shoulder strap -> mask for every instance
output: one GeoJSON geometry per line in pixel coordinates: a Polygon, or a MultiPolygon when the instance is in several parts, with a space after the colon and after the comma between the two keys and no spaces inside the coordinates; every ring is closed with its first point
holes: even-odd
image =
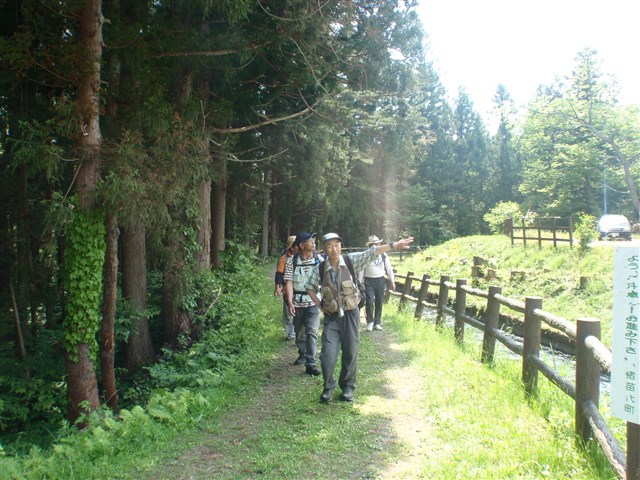
{"type": "MultiPolygon", "coordinates": [[[[298,259],[299,255],[297,252],[293,257],[293,270],[295,271],[296,268],[298,264],[298,259]]],[[[313,257],[315,261],[314,265],[317,265],[321,263],[319,256],[315,253],[314,253],[313,257]]]]}
{"type": "Polygon", "coordinates": [[[353,265],[350,258],[347,254],[343,254],[343,256],[344,260],[354,282],[358,282],[356,275],[355,276],[353,265]]]}
{"type": "MultiPolygon", "coordinates": [[[[350,273],[354,281],[357,282],[357,278],[355,275],[352,263],[350,259],[347,254],[343,254],[343,258],[350,273]]],[[[324,275],[325,269],[325,265],[328,260],[327,260],[320,262],[319,267],[320,281],[322,284],[324,275]]]]}

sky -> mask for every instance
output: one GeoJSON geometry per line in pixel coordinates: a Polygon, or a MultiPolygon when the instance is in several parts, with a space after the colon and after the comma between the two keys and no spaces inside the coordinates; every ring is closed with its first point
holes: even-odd
{"type": "Polygon", "coordinates": [[[476,110],[486,121],[491,117],[492,99],[499,84],[503,84],[517,105],[525,105],[535,94],[538,85],[552,83],[556,76],[563,77],[570,75],[578,53],[588,47],[596,49],[601,60],[603,73],[617,76],[621,89],[619,97],[620,103],[640,103],[640,0],[421,0],[418,9],[427,38],[427,59],[433,61],[436,70],[451,99],[456,99],[459,86],[463,86],[474,104],[476,110]]]}

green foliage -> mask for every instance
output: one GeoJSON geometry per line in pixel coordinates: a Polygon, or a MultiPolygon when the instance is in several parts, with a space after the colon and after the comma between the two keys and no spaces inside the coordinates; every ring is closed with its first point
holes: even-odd
{"type": "Polygon", "coordinates": [[[78,345],[84,344],[89,345],[95,356],[97,350],[96,337],[101,316],[102,288],[103,269],[105,254],[105,231],[103,214],[98,212],[87,212],[77,209],[67,230],[67,242],[65,250],[65,287],[68,293],[65,320],[65,346],[73,361],[78,361],[78,345]]]}
{"type": "Polygon", "coordinates": [[[15,358],[15,344],[4,341],[0,347],[0,431],[9,434],[27,430],[31,426],[46,424],[54,424],[62,421],[66,410],[66,384],[64,380],[64,363],[52,359],[61,358],[62,344],[61,332],[46,330],[36,337],[36,344],[23,361],[15,358]]]}
{"type": "Polygon", "coordinates": [[[203,332],[199,341],[185,350],[179,351],[164,349],[160,362],[147,368],[154,385],[159,387],[171,389],[179,387],[193,388],[217,385],[223,377],[222,372],[232,364],[240,353],[247,349],[259,348],[262,327],[260,317],[247,322],[260,307],[256,300],[259,293],[260,280],[255,268],[256,258],[240,245],[232,244],[227,247],[224,270],[213,272],[202,272],[197,276],[196,288],[191,296],[197,320],[203,327],[203,332]]]}
{"type": "Polygon", "coordinates": [[[581,251],[585,251],[589,249],[589,244],[597,238],[596,219],[593,215],[585,214],[581,214],[578,219],[575,225],[574,234],[579,241],[579,247],[581,251]]]}
{"type": "Polygon", "coordinates": [[[228,258],[230,264],[244,263],[246,268],[232,273],[220,272],[225,278],[219,283],[226,286],[215,308],[216,326],[206,325],[201,341],[180,352],[166,350],[161,361],[149,369],[151,376],[145,384],[140,376],[136,393],[124,392],[123,397],[143,401],[140,405],[123,408],[116,416],[107,410],[95,412],[88,418],[89,426],[86,430],[79,432],[67,427],[55,429],[44,439],[55,440],[52,448],[27,447],[26,442],[21,444],[3,439],[4,450],[11,456],[3,456],[0,449],[0,472],[14,472],[10,478],[30,479],[45,478],[49,479],[116,477],[122,474],[122,461],[138,467],[140,457],[157,456],[156,446],[161,443],[167,446],[167,455],[175,455],[176,439],[187,429],[202,424],[203,420],[221,411],[219,405],[237,405],[242,391],[252,372],[263,367],[273,352],[283,347],[275,331],[281,326],[272,319],[281,314],[281,304],[273,299],[270,289],[265,288],[265,271],[256,271],[255,260],[244,258],[236,263],[233,257],[228,258]]]}
{"type": "Polygon", "coordinates": [[[633,211],[633,199],[628,193],[638,174],[631,170],[638,168],[631,159],[639,153],[640,142],[638,117],[632,118],[626,116],[627,109],[617,106],[612,85],[603,73],[595,51],[586,49],[577,55],[575,68],[570,77],[546,89],[540,89],[537,97],[530,105],[519,141],[520,153],[526,159],[519,188],[529,206],[545,215],[567,216],[582,212],[597,216],[601,213],[603,190],[606,189],[607,201],[610,209],[625,213],[633,211]]]}
{"type": "Polygon", "coordinates": [[[522,220],[523,215],[519,205],[514,202],[499,202],[490,210],[483,217],[484,220],[489,226],[491,233],[496,234],[500,234],[504,232],[504,221],[512,217],[515,225],[522,220]]]}

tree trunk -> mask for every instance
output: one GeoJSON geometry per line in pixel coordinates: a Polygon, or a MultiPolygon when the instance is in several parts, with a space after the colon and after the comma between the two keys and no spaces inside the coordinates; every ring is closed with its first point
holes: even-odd
{"type": "Polygon", "coordinates": [[[212,212],[212,232],[213,266],[217,268],[222,268],[223,264],[220,252],[224,251],[225,247],[225,225],[226,203],[226,197],[228,185],[227,169],[226,160],[223,158],[218,158],[216,165],[217,170],[216,175],[216,180],[214,184],[212,212]]]}
{"type": "Polygon", "coordinates": [[[115,380],[114,363],[115,339],[115,318],[117,291],[117,282],[118,260],[117,253],[119,232],[115,215],[109,212],[106,216],[106,250],[104,272],[103,312],[101,334],[100,357],[101,379],[103,395],[107,405],[115,412],[118,408],[118,398],[115,380]]]}
{"type": "Polygon", "coordinates": [[[15,327],[15,331],[18,345],[18,349],[19,355],[21,359],[26,359],[26,351],[23,339],[22,330],[19,311],[13,287],[11,278],[9,278],[9,286],[13,309],[14,313],[15,327]]]}
{"type": "Polygon", "coordinates": [[[268,249],[269,243],[269,212],[271,192],[271,170],[267,169],[265,173],[264,180],[263,205],[262,228],[261,254],[263,258],[267,257],[269,253],[268,249]]]}
{"type": "MultiPolygon", "coordinates": [[[[82,414],[87,414],[95,410],[99,407],[99,401],[96,377],[93,363],[89,355],[89,346],[86,344],[82,344],[78,345],[79,362],[72,361],[67,352],[65,361],[68,378],[68,417],[71,423],[75,423],[79,419],[82,414]]],[[[81,420],[79,427],[83,427],[87,424],[81,420]]]]}
{"type": "Polygon", "coordinates": [[[28,223],[29,213],[28,207],[30,203],[28,199],[28,182],[26,168],[24,166],[19,169],[20,175],[20,186],[19,211],[17,217],[17,238],[16,247],[18,264],[17,304],[20,309],[19,314],[22,324],[22,330],[33,340],[28,342],[32,344],[36,334],[35,325],[29,322],[30,315],[29,300],[31,296],[32,283],[31,278],[33,272],[30,266],[30,260],[31,230],[28,223]]]}
{"type": "MultiPolygon", "coordinates": [[[[100,351],[100,362],[102,393],[104,402],[114,411],[118,411],[119,403],[115,377],[115,319],[117,304],[118,270],[118,243],[120,232],[115,213],[108,212],[105,217],[106,237],[106,247],[104,273],[102,321],[100,351]]],[[[110,93],[107,97],[105,109],[107,120],[111,120],[111,136],[117,136],[117,117],[119,105],[119,94],[121,82],[122,67],[118,48],[113,50],[108,60],[108,80],[110,87],[110,93]]],[[[120,0],[112,0],[110,6],[112,19],[121,16],[120,0]]]]}
{"type": "Polygon", "coordinates": [[[270,222],[271,226],[270,231],[270,254],[274,256],[278,254],[279,240],[279,226],[277,214],[278,213],[277,204],[277,197],[274,193],[273,188],[271,190],[271,218],[270,222]]]}
{"type": "Polygon", "coordinates": [[[200,214],[200,218],[197,235],[197,241],[201,248],[196,254],[196,270],[208,270],[211,266],[211,180],[206,180],[201,182],[198,194],[198,202],[200,214]]]}
{"type": "Polygon", "coordinates": [[[640,218],[640,202],[634,178],[631,172],[631,166],[633,162],[629,162],[619,147],[615,142],[609,142],[614,151],[617,159],[623,167],[625,180],[629,189],[631,200],[636,213],[635,222],[640,218]]]}
{"type": "Polygon", "coordinates": [[[166,345],[175,345],[180,334],[189,332],[190,320],[188,314],[181,309],[177,292],[181,290],[178,284],[178,280],[180,277],[180,269],[176,267],[167,266],[163,275],[163,282],[162,301],[164,340],[166,345]]]}
{"type": "Polygon", "coordinates": [[[133,315],[131,319],[131,332],[125,347],[126,365],[129,372],[137,370],[140,366],[148,364],[152,360],[154,355],[146,312],[147,306],[146,255],[145,228],[139,224],[132,224],[124,229],[122,236],[123,259],[122,272],[122,284],[123,296],[131,305],[133,315]]]}
{"type": "MultiPolygon", "coordinates": [[[[100,0],[86,0],[83,11],[80,17],[79,36],[84,50],[90,58],[90,67],[77,84],[77,105],[80,116],[79,135],[77,144],[80,161],[77,174],[77,187],[80,209],[89,210],[93,208],[95,197],[95,190],[100,179],[100,159],[101,137],[99,119],[100,66],[102,52],[102,13],[100,0]]],[[[90,413],[99,407],[97,380],[87,344],[79,344],[74,346],[78,351],[78,362],[73,361],[67,353],[66,366],[68,377],[68,419],[74,424],[82,413],[90,413]]]]}

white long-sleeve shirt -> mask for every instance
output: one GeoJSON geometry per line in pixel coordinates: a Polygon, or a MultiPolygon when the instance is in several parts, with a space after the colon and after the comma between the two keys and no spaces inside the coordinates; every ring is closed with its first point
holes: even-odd
{"type": "Polygon", "coordinates": [[[383,254],[376,256],[374,260],[370,263],[366,267],[363,272],[363,277],[368,278],[378,278],[382,277],[387,276],[391,282],[395,282],[395,278],[393,270],[390,261],[388,254],[383,253],[383,254]]]}

